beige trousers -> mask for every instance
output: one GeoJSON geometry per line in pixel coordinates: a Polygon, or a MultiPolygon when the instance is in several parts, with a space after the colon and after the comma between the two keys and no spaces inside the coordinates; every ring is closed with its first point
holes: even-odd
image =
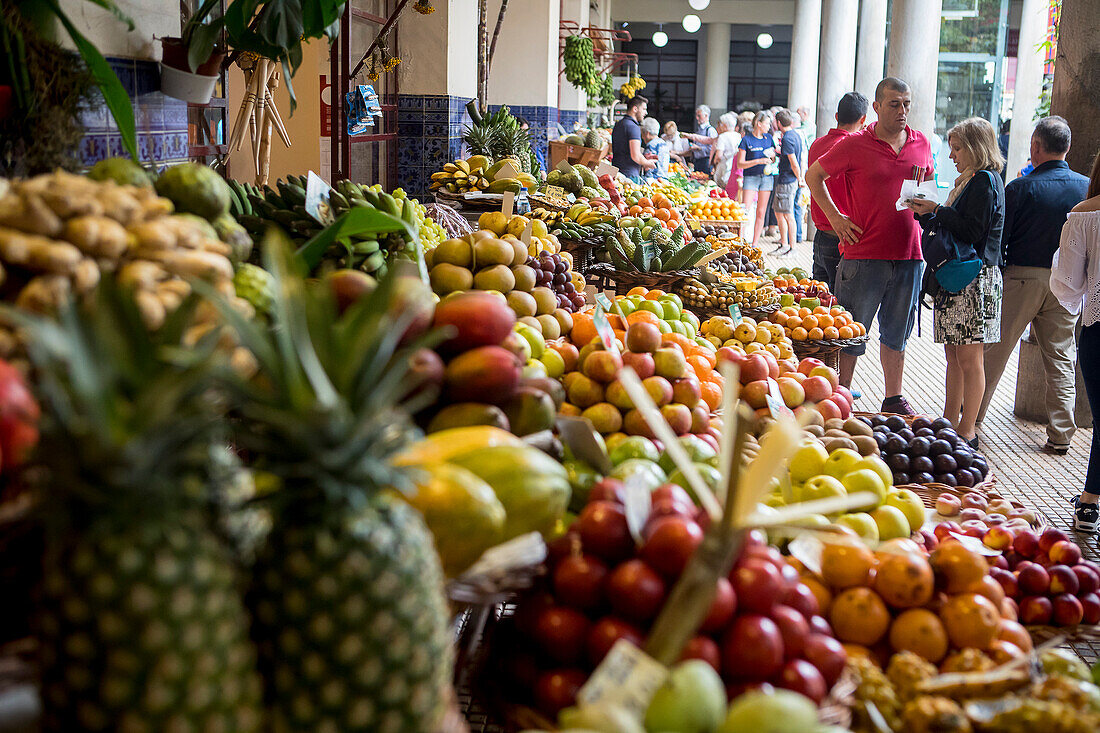
{"type": "Polygon", "coordinates": [[[1078,316],[1069,313],[1052,294],[1049,286],[1050,268],[1010,266],[1003,271],[1003,294],[1001,318],[1001,342],[986,345],[984,352],[986,388],[978,416],[979,423],[983,420],[994,392],[1009,359],[1025,328],[1030,324],[1032,334],[1040,349],[1046,373],[1046,405],[1048,416],[1047,432],[1049,443],[1057,445],[1068,445],[1076,429],[1074,421],[1076,344],[1075,331],[1078,316]]]}

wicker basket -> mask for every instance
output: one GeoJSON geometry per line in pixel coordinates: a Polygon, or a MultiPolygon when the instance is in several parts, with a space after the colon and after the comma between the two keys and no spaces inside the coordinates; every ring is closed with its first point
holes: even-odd
{"type": "Polygon", "coordinates": [[[797,341],[792,341],[794,352],[800,358],[811,357],[822,358],[819,354],[832,354],[846,348],[859,345],[865,343],[868,339],[867,335],[847,339],[821,339],[797,341]]]}
{"type": "MultiPolygon", "coordinates": [[[[998,492],[996,478],[990,474],[984,481],[973,487],[952,487],[945,484],[935,482],[927,484],[906,484],[896,487],[910,489],[919,496],[927,508],[935,508],[937,499],[944,494],[950,494],[960,499],[968,495],[977,494],[987,499],[994,498],[1005,498],[1015,509],[1032,509],[1036,515],[1036,528],[1041,529],[1047,527],[1050,523],[1043,513],[1036,508],[1028,506],[998,492]]],[[[943,517],[945,521],[952,517],[943,517]]]]}
{"type": "Polygon", "coordinates": [[[593,242],[583,242],[567,239],[558,238],[561,246],[561,251],[569,253],[573,259],[572,270],[584,276],[598,262],[595,257],[595,253],[600,245],[593,242]]]}
{"type": "Polygon", "coordinates": [[[691,273],[687,271],[677,271],[664,273],[636,272],[617,270],[607,263],[596,263],[589,268],[585,275],[589,282],[599,290],[614,290],[617,295],[623,295],[633,288],[642,287],[649,289],[659,289],[672,293],[684,278],[691,277],[691,273]]]}

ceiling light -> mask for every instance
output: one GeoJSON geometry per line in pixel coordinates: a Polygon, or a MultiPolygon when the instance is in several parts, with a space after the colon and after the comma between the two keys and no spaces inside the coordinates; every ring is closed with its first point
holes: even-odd
{"type": "Polygon", "coordinates": [[[684,30],[690,33],[694,33],[700,29],[701,25],[701,20],[696,14],[687,14],[682,20],[682,26],[684,30]]]}
{"type": "Polygon", "coordinates": [[[663,24],[659,24],[658,29],[652,36],[652,43],[659,48],[664,47],[668,42],[668,36],[663,30],[663,24]]]}
{"type": "Polygon", "coordinates": [[[710,5],[710,0],[689,0],[689,4],[692,9],[701,11],[706,9],[710,5]]]}
{"type": "Polygon", "coordinates": [[[762,49],[767,49],[771,47],[773,43],[773,38],[770,34],[766,33],[762,33],[757,36],[756,42],[758,46],[762,49]]]}

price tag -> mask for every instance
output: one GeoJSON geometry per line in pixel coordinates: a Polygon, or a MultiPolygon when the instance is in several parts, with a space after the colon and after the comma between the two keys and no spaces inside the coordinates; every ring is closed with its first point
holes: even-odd
{"type": "Polygon", "coordinates": [[[649,517],[651,509],[651,493],[638,474],[630,474],[624,482],[624,510],[629,530],[636,543],[640,546],[643,542],[642,531],[649,517]]]}
{"type": "Polygon", "coordinates": [[[558,186],[547,185],[543,194],[543,195],[555,203],[564,203],[568,202],[568,194],[564,189],[558,186]]]}
{"type": "Polygon", "coordinates": [[[643,254],[643,261],[647,270],[657,253],[657,247],[656,243],[650,242],[645,242],[641,245],[643,254]]]}
{"type": "Polygon", "coordinates": [[[772,417],[778,419],[782,414],[794,416],[792,410],[786,406],[781,394],[777,381],[769,376],[768,381],[768,393],[766,397],[766,401],[768,409],[772,417]]]}
{"type": "Polygon", "coordinates": [[[668,678],[668,670],[626,639],[619,639],[577,694],[578,704],[583,705],[606,703],[613,703],[636,715],[639,719],[643,717],[655,693],[668,678]]]}
{"type": "Polygon", "coordinates": [[[619,169],[605,160],[601,160],[595,171],[598,178],[599,177],[605,174],[609,175],[613,180],[618,175],[619,169]]]}
{"type": "Polygon", "coordinates": [[[605,309],[597,302],[594,317],[594,324],[602,343],[607,350],[618,353],[618,346],[614,332],[614,330],[607,319],[605,309]]]}
{"type": "Polygon", "coordinates": [[[511,161],[505,162],[495,175],[493,180],[500,180],[510,178],[516,178],[519,172],[519,171],[511,161]]]}
{"type": "Polygon", "coordinates": [[[510,191],[503,192],[502,207],[501,211],[506,217],[511,217],[514,206],[515,194],[510,191]]]}
{"type": "Polygon", "coordinates": [[[700,259],[696,264],[696,267],[701,267],[713,260],[718,258],[728,253],[730,248],[724,247],[723,248],[716,250],[700,259]]]}
{"type": "Polygon", "coordinates": [[[311,170],[307,176],[306,199],[304,206],[306,213],[319,223],[326,226],[336,221],[330,205],[329,198],[332,188],[327,183],[311,170]]]}
{"type": "Polygon", "coordinates": [[[547,552],[546,544],[539,532],[530,532],[488,549],[480,557],[462,576],[467,577],[482,575],[501,575],[515,569],[540,563],[546,558],[547,552]]]}
{"type": "Polygon", "coordinates": [[[562,440],[569,448],[574,456],[604,475],[610,474],[613,468],[606,452],[606,448],[596,434],[591,422],[587,418],[563,416],[557,416],[555,425],[562,440]]]}
{"type": "Polygon", "coordinates": [[[556,167],[556,169],[563,173],[570,173],[574,172],[573,166],[566,160],[562,160],[556,167]]]}
{"type": "Polygon", "coordinates": [[[533,232],[533,220],[529,220],[524,230],[521,234],[520,238],[522,242],[526,245],[530,245],[532,240],[533,232]]]}
{"type": "Polygon", "coordinates": [[[739,322],[742,316],[739,306],[736,302],[729,304],[729,311],[730,315],[734,320],[739,322]]]}

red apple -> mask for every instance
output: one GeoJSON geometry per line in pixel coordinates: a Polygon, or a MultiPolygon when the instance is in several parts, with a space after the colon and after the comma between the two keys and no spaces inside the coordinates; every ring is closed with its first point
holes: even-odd
{"type": "Polygon", "coordinates": [[[816,597],[808,586],[800,582],[793,585],[789,586],[781,600],[782,603],[793,608],[801,613],[807,618],[811,618],[820,612],[819,604],[816,597]]]}
{"type": "Polygon", "coordinates": [[[1009,571],[999,568],[991,568],[989,574],[995,580],[1001,585],[1006,597],[1015,598],[1019,597],[1019,589],[1016,575],[1009,571]]]}
{"type": "Polygon", "coordinates": [[[741,352],[737,351],[730,347],[722,347],[716,350],[716,358],[719,363],[726,361],[741,366],[746,359],[746,355],[741,352]]]}
{"type": "Polygon", "coordinates": [[[659,612],[665,601],[667,586],[658,573],[638,558],[623,563],[614,569],[606,581],[606,596],[612,608],[620,615],[632,620],[645,621],[654,617],[659,612]]]}
{"type": "Polygon", "coordinates": [[[741,383],[744,385],[754,381],[765,380],[770,375],[769,364],[762,354],[757,353],[747,356],[741,365],[740,378],[741,383]]]}
{"type": "Polygon", "coordinates": [[[1075,543],[1071,541],[1058,541],[1051,546],[1048,551],[1049,556],[1054,562],[1069,566],[1074,566],[1080,561],[1082,556],[1080,547],[1075,543]]]}
{"type": "Polygon", "coordinates": [[[781,377],[778,381],[779,390],[785,405],[789,408],[793,408],[802,404],[805,400],[805,393],[803,387],[796,380],[785,377],[781,377]]]}
{"type": "Polygon", "coordinates": [[[1036,563],[1021,564],[1016,570],[1018,586],[1022,594],[1031,595],[1042,595],[1048,592],[1050,584],[1050,576],[1046,569],[1036,563]]]}
{"type": "Polygon", "coordinates": [[[1055,625],[1064,626],[1073,626],[1079,624],[1083,619],[1083,605],[1076,597],[1067,593],[1055,596],[1052,600],[1052,617],[1055,625]]]}
{"type": "Polygon", "coordinates": [[[831,389],[835,392],[839,384],[839,378],[836,371],[830,367],[822,365],[813,368],[808,375],[810,377],[820,376],[830,383],[831,389]]]}
{"type": "Polygon", "coordinates": [[[837,407],[840,412],[843,419],[847,419],[851,413],[851,406],[843,396],[834,393],[827,398],[828,401],[832,401],[837,407]]]}
{"type": "Polygon", "coordinates": [[[978,521],[982,522],[984,527],[985,514],[982,510],[972,507],[965,507],[960,510],[957,519],[961,525],[968,521],[978,521]]]}
{"type": "Polygon", "coordinates": [[[995,550],[1003,550],[1010,546],[1013,541],[1013,537],[1010,531],[1000,526],[993,526],[982,536],[982,541],[985,546],[995,550]]]}
{"type": "Polygon", "coordinates": [[[625,489],[622,480],[609,477],[605,477],[595,483],[590,491],[588,499],[588,504],[597,501],[608,501],[620,505],[624,504],[624,495],[625,489]]]}
{"type": "Polygon", "coordinates": [[[1055,564],[1048,569],[1048,573],[1050,577],[1049,593],[1051,596],[1063,594],[1075,595],[1079,592],[1080,586],[1077,576],[1069,566],[1061,564],[1055,564]]]}
{"type": "Polygon", "coordinates": [[[1072,569],[1078,580],[1079,584],[1079,589],[1078,593],[1083,596],[1087,594],[1094,593],[1100,588],[1100,579],[1094,571],[1083,565],[1074,565],[1072,569]]]}
{"type": "Polygon", "coordinates": [[[576,528],[581,538],[584,549],[607,561],[614,562],[631,556],[635,548],[634,540],[630,534],[623,507],[608,501],[596,501],[590,503],[582,510],[575,523],[576,528]]]}
{"type": "Polygon", "coordinates": [[[1094,625],[1100,623],[1100,597],[1095,593],[1088,593],[1080,596],[1079,599],[1081,603],[1083,611],[1083,622],[1087,624],[1094,625]]]}
{"type": "Polygon", "coordinates": [[[764,560],[754,558],[741,563],[732,571],[730,579],[740,608],[755,613],[768,614],[782,596],[785,588],[785,582],[775,565],[764,560]]]}
{"type": "Polygon", "coordinates": [[[626,638],[639,647],[644,644],[645,634],[641,629],[626,621],[614,616],[607,616],[597,621],[590,629],[586,641],[586,647],[588,658],[592,665],[598,665],[614,645],[621,638],[626,638]]]}
{"type": "Polygon", "coordinates": [[[575,703],[577,693],[588,677],[587,673],[580,669],[569,668],[549,670],[540,675],[535,685],[534,694],[537,707],[545,714],[555,719],[560,710],[575,703]]]}
{"type": "Polygon", "coordinates": [[[740,394],[740,398],[745,401],[748,405],[754,409],[761,409],[767,407],[767,397],[769,393],[769,385],[766,379],[764,380],[754,380],[747,383],[742,387],[740,394]]]}
{"type": "Polygon", "coordinates": [[[812,631],[805,617],[798,611],[781,603],[772,608],[770,616],[779,628],[783,641],[785,658],[789,660],[801,656],[807,639],[812,631]]]}
{"type": "Polygon", "coordinates": [[[1035,624],[1039,625],[1048,624],[1052,618],[1053,608],[1050,599],[1044,596],[1027,596],[1019,600],[1018,606],[1019,622],[1025,624],[1035,624]]]}
{"type": "Polygon", "coordinates": [[[988,507],[988,500],[982,495],[975,493],[966,493],[962,498],[961,503],[963,508],[970,508],[982,510],[983,514],[988,507]]]}
{"type": "Polygon", "coordinates": [[[682,517],[670,516],[664,518],[653,527],[640,551],[640,557],[656,570],[670,578],[678,577],[703,539],[703,531],[694,521],[682,517]]]}
{"type": "Polygon", "coordinates": [[[642,353],[624,352],[622,356],[622,363],[624,367],[630,366],[637,373],[638,379],[643,380],[655,375],[655,363],[652,355],[648,353],[642,353]]]}
{"type": "Polygon", "coordinates": [[[723,629],[734,615],[737,605],[737,599],[731,583],[725,578],[719,578],[716,587],[715,595],[707,614],[700,627],[701,631],[711,633],[723,629]]]}
{"type": "Polygon", "coordinates": [[[586,639],[590,629],[590,622],[584,614],[574,609],[560,606],[550,606],[540,613],[535,623],[534,636],[543,652],[557,663],[568,665],[579,663],[584,655],[586,639]]]}
{"type": "Polygon", "coordinates": [[[827,694],[827,686],[823,676],[817,668],[808,661],[801,659],[792,659],[785,664],[775,682],[779,687],[799,693],[811,699],[816,703],[820,703],[827,694]]]}
{"type": "Polygon", "coordinates": [[[950,517],[959,514],[961,509],[961,501],[956,495],[944,493],[937,498],[935,507],[938,514],[950,517]]]}
{"type": "Polygon", "coordinates": [[[809,377],[811,372],[815,367],[826,367],[825,363],[821,360],[813,357],[805,357],[798,362],[797,371],[809,377]]]}
{"type": "Polygon", "coordinates": [[[962,528],[959,524],[953,521],[942,522],[934,527],[933,532],[934,536],[942,543],[946,539],[950,537],[954,534],[963,534],[962,528]]]}
{"type": "Polygon", "coordinates": [[[982,520],[969,520],[961,522],[961,526],[965,534],[980,540],[988,530],[988,529],[982,520]]]}
{"type": "Polygon", "coordinates": [[[742,680],[766,680],[772,678],[782,667],[784,658],[782,637],[778,627],[771,619],[760,615],[746,614],[737,617],[723,635],[721,643],[722,659],[722,666],[728,678],[742,680]]]}
{"type": "Polygon", "coordinates": [[[1049,554],[1050,549],[1058,542],[1063,541],[1070,542],[1069,538],[1063,531],[1053,527],[1049,527],[1043,531],[1039,538],[1039,550],[1049,554]]]}
{"type": "Polygon", "coordinates": [[[843,646],[836,639],[829,635],[814,633],[807,638],[803,652],[805,658],[820,671],[830,689],[842,672],[846,664],[847,656],[843,646]]]}
{"type": "Polygon", "coordinates": [[[819,376],[811,376],[802,381],[802,387],[805,392],[807,401],[816,402],[820,402],[826,399],[832,395],[833,391],[832,385],[824,378],[819,376]]]}
{"type": "Polygon", "coordinates": [[[721,673],[721,654],[717,643],[712,639],[706,636],[696,636],[688,641],[681,656],[680,661],[685,661],[691,659],[699,659],[711,665],[717,672],[721,673]]]}
{"type": "Polygon", "coordinates": [[[847,402],[850,408],[854,409],[854,399],[850,390],[846,387],[842,385],[838,385],[834,390],[834,394],[838,394],[843,396],[847,402]]]}
{"type": "Polygon", "coordinates": [[[603,599],[603,585],[609,570],[603,562],[593,556],[583,555],[573,555],[562,559],[554,569],[553,578],[554,591],[558,600],[567,605],[582,609],[594,608],[600,605],[603,599]]]}
{"type": "Polygon", "coordinates": [[[1015,537],[1013,541],[1013,550],[1023,557],[1031,559],[1037,556],[1040,550],[1039,538],[1033,530],[1021,530],[1015,537]]]}

